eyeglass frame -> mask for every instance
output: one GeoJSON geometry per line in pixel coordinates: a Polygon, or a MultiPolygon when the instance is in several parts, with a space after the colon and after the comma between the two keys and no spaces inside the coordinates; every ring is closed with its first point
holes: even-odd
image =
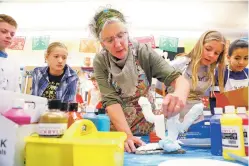
{"type": "Polygon", "coordinates": [[[128,33],[127,31],[122,32],[124,31],[122,31],[120,32],[114,36],[108,37],[106,37],[106,38],[102,40],[102,38],[100,41],[108,45],[113,45],[116,38],[120,41],[124,40],[126,38],[124,37],[129,37],[125,35],[129,34],[128,33]],[[109,39],[112,40],[110,44],[107,40],[109,39]],[[122,37],[118,37],[118,35],[122,35],[120,34],[124,35],[122,37]]]}

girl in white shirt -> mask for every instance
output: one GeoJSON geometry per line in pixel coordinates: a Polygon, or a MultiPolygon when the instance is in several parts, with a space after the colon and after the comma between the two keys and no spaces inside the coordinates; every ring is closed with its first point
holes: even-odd
{"type": "MultiPolygon", "coordinates": [[[[224,76],[223,72],[225,67],[225,63],[224,50],[226,41],[224,37],[220,32],[216,31],[208,31],[201,35],[201,36],[197,42],[194,47],[188,54],[183,54],[186,56],[179,56],[174,60],[169,63],[176,69],[181,71],[184,76],[189,82],[191,87],[189,96],[188,97],[187,103],[184,109],[181,113],[181,118],[185,117],[184,116],[194,105],[202,102],[201,99],[206,91],[209,87],[214,86],[215,82],[215,68],[219,65],[218,72],[218,80],[222,92],[224,88],[223,81],[224,83],[224,76]]],[[[167,90],[170,88],[166,88],[167,90]]]]}

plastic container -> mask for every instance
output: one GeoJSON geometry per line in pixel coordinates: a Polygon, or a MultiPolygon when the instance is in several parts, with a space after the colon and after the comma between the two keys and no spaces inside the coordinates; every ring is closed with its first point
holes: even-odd
{"type": "Polygon", "coordinates": [[[218,156],[222,156],[222,138],[221,129],[220,118],[221,118],[223,113],[223,109],[221,108],[215,107],[214,110],[215,115],[212,116],[210,120],[210,128],[211,144],[211,154],[214,155],[218,156]]]}
{"type": "Polygon", "coordinates": [[[76,120],[78,120],[82,119],[81,113],[76,111],[78,110],[78,103],[69,103],[69,108],[67,113],[68,117],[68,127],[67,125],[68,129],[76,120]]]}
{"type": "Polygon", "coordinates": [[[26,143],[26,166],[123,166],[124,158],[124,142],[126,139],[126,134],[123,132],[98,132],[96,128],[93,123],[89,120],[77,120],[64,134],[62,138],[44,138],[37,136],[31,136],[25,139],[26,143]]]}
{"type": "Polygon", "coordinates": [[[153,131],[149,133],[149,139],[150,143],[155,143],[160,141],[162,139],[160,138],[156,135],[155,131],[153,131]]]}
{"type": "Polygon", "coordinates": [[[47,111],[43,114],[41,116],[39,121],[38,132],[40,136],[57,137],[59,137],[63,135],[65,130],[67,129],[68,117],[65,112],[60,111],[61,107],[61,101],[59,100],[52,100],[48,101],[48,111],[47,111]]]}
{"type": "Polygon", "coordinates": [[[18,124],[19,125],[21,125],[30,124],[31,118],[31,116],[24,112],[23,108],[24,108],[25,101],[22,99],[15,99],[13,104],[12,108],[4,113],[3,112],[3,116],[4,116],[9,119],[18,124]]]}
{"type": "Polygon", "coordinates": [[[198,145],[203,146],[209,146],[209,148],[211,144],[210,135],[210,119],[212,115],[211,116],[211,111],[203,111],[203,115],[204,115],[203,119],[201,119],[197,121],[193,122],[195,123],[191,125],[186,133],[180,133],[178,137],[179,140],[183,142],[183,143],[187,145],[188,144],[191,142],[191,145],[194,141],[195,142],[197,147],[198,145]]]}
{"type": "Polygon", "coordinates": [[[222,141],[223,155],[224,159],[231,160],[235,160],[226,153],[232,153],[238,156],[244,157],[245,155],[244,141],[243,130],[242,120],[239,116],[235,114],[235,107],[233,106],[225,106],[225,114],[222,115],[221,120],[222,141]]]}
{"type": "Polygon", "coordinates": [[[98,119],[96,114],[95,113],[95,108],[93,107],[86,107],[86,112],[83,116],[83,119],[88,119],[92,121],[97,128],[98,125],[98,119]]]}
{"type": "Polygon", "coordinates": [[[241,117],[243,122],[243,128],[244,138],[245,152],[248,157],[248,115],[246,113],[246,108],[244,107],[237,107],[237,115],[241,117]]]}
{"type": "Polygon", "coordinates": [[[110,131],[110,119],[108,115],[106,114],[106,110],[102,108],[100,109],[98,109],[98,113],[97,117],[98,121],[97,126],[98,131],[103,131],[107,132],[105,131],[110,131]]]}

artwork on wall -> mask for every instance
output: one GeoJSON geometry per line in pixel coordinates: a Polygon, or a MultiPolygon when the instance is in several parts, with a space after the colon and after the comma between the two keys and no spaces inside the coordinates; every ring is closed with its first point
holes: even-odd
{"type": "Polygon", "coordinates": [[[135,37],[134,39],[138,41],[139,43],[143,43],[148,44],[153,48],[157,48],[156,47],[154,36],[145,36],[143,37],[135,37]]]}
{"type": "Polygon", "coordinates": [[[159,42],[159,48],[162,50],[173,52],[177,52],[178,44],[179,39],[175,37],[167,37],[161,36],[159,42]]]}
{"type": "Polygon", "coordinates": [[[64,44],[67,48],[68,52],[75,52],[79,50],[79,45],[78,44],[79,40],[75,39],[76,40],[72,39],[60,39],[55,41],[58,41],[64,44]]]}
{"type": "Polygon", "coordinates": [[[46,50],[49,44],[50,36],[36,36],[32,38],[32,50],[46,50]]]}
{"type": "Polygon", "coordinates": [[[97,53],[100,49],[100,43],[97,41],[93,39],[81,39],[80,41],[80,45],[79,52],[88,53],[97,53]]]}
{"type": "Polygon", "coordinates": [[[23,50],[24,48],[25,43],[26,39],[26,37],[21,36],[18,36],[14,37],[10,46],[9,45],[9,49],[16,50],[23,50]]]}

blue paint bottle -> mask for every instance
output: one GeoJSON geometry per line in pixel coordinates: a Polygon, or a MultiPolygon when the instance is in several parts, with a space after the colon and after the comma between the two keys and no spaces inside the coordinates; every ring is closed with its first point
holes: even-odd
{"type": "Polygon", "coordinates": [[[83,119],[87,119],[92,121],[96,127],[97,129],[98,123],[98,119],[96,114],[95,113],[95,108],[93,107],[86,107],[86,112],[83,116],[83,119]]]}
{"type": "Polygon", "coordinates": [[[108,115],[106,114],[106,110],[103,108],[102,108],[98,110],[98,117],[97,115],[98,122],[97,127],[98,131],[103,131],[107,132],[110,131],[110,119],[108,115]]]}
{"type": "Polygon", "coordinates": [[[220,120],[222,116],[223,110],[222,108],[217,107],[213,109],[215,110],[214,111],[215,115],[212,116],[210,120],[210,127],[211,143],[211,154],[214,155],[218,156],[222,156],[222,140],[221,125],[220,120]]]}

